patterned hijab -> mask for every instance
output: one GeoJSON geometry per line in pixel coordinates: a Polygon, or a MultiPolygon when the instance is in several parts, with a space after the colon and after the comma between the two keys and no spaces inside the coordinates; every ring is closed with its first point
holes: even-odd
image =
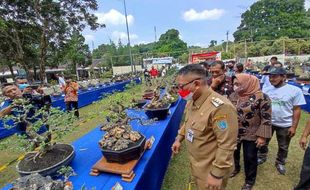
{"type": "Polygon", "coordinates": [[[252,95],[257,93],[261,91],[260,87],[260,83],[258,78],[252,75],[242,73],[240,74],[236,74],[236,76],[235,76],[238,80],[239,81],[241,90],[238,93],[239,96],[243,97],[252,95]]]}

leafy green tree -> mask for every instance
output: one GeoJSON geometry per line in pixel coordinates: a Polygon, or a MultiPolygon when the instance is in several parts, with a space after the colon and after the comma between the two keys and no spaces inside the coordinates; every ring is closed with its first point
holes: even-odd
{"type": "Polygon", "coordinates": [[[179,31],[175,29],[170,29],[165,33],[160,36],[159,40],[156,44],[155,46],[155,50],[159,53],[165,53],[161,55],[170,55],[174,57],[177,57],[181,55],[185,52],[187,52],[187,44],[179,38],[179,31]]]}
{"type": "MultiPolygon", "coordinates": [[[[40,78],[43,82],[45,79],[45,68],[50,46],[58,47],[71,36],[73,31],[81,31],[88,25],[93,30],[104,25],[99,25],[97,22],[97,17],[89,12],[97,10],[98,6],[96,0],[83,0],[79,1],[65,0],[25,0],[23,1],[1,1],[0,12],[0,19],[1,17],[6,25],[13,23],[12,24],[13,26],[17,26],[21,28],[14,27],[11,31],[15,34],[20,34],[22,30],[23,32],[29,28],[30,33],[36,40],[36,44],[39,48],[40,66],[40,78]]],[[[24,62],[23,52],[25,51],[22,45],[23,39],[20,35],[15,35],[14,39],[17,45],[15,46],[16,54],[22,65],[27,66],[24,62]]],[[[11,25],[8,28],[12,28],[11,25]]]]}
{"type": "Polygon", "coordinates": [[[217,45],[217,41],[215,40],[211,40],[210,43],[209,47],[213,47],[217,45]]]}
{"type": "Polygon", "coordinates": [[[34,15],[34,13],[28,11],[28,1],[2,1],[0,5],[0,42],[1,40],[0,49],[0,53],[2,56],[3,63],[7,64],[7,65],[13,73],[12,66],[16,64],[21,66],[25,70],[28,77],[29,77],[29,71],[31,67],[31,64],[28,64],[27,61],[31,60],[34,51],[33,48],[36,43],[37,46],[38,42],[39,32],[38,28],[34,26],[31,22],[27,22],[27,18],[28,18],[34,15]]]}
{"type": "Polygon", "coordinates": [[[237,30],[234,34],[235,41],[238,41],[246,39],[250,39],[255,41],[259,41],[264,39],[271,40],[286,36],[290,38],[303,38],[310,37],[310,20],[309,16],[306,11],[304,6],[305,0],[261,0],[251,5],[250,9],[243,13],[241,17],[241,23],[237,30]]]}
{"type": "Polygon", "coordinates": [[[188,63],[189,59],[189,54],[188,53],[184,53],[180,56],[179,57],[179,62],[182,63],[188,63]]]}
{"type": "Polygon", "coordinates": [[[82,65],[87,66],[88,64],[87,59],[88,61],[90,53],[88,45],[85,44],[85,39],[78,31],[74,31],[72,36],[67,45],[65,58],[69,61],[70,65],[71,72],[77,72],[77,67],[82,65]]]}

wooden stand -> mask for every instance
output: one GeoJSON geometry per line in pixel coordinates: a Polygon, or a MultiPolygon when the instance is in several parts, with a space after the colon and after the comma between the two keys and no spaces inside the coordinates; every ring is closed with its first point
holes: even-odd
{"type": "Polygon", "coordinates": [[[143,155],[145,151],[145,150],[150,149],[150,148],[152,145],[150,141],[151,140],[147,140],[145,144],[145,148],[144,150],[138,159],[134,160],[132,160],[124,164],[114,163],[107,162],[106,158],[103,156],[92,168],[90,172],[90,175],[94,176],[98,176],[100,173],[105,172],[109,173],[118,174],[122,176],[122,180],[127,182],[131,182],[135,176],[135,174],[133,171],[134,167],[136,166],[140,159],[143,155]]]}

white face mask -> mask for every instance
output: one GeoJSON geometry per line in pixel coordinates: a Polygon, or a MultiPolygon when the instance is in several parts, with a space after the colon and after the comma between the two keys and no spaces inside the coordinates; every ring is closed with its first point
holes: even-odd
{"type": "MultiPolygon", "coordinates": [[[[190,92],[187,96],[183,97],[182,98],[187,101],[193,100],[192,99],[194,94],[197,90],[197,88],[194,92],[190,92]]],[[[192,84],[191,85],[192,87],[192,84]]]]}
{"type": "Polygon", "coordinates": [[[185,97],[182,98],[187,101],[192,100],[194,93],[192,92],[185,97]]]}

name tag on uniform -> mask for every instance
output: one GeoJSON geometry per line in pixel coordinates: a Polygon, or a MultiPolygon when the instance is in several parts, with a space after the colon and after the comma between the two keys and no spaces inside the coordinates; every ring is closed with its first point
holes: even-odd
{"type": "Polygon", "coordinates": [[[190,129],[189,128],[186,135],[186,138],[189,142],[193,142],[194,134],[194,132],[190,129]]]}

